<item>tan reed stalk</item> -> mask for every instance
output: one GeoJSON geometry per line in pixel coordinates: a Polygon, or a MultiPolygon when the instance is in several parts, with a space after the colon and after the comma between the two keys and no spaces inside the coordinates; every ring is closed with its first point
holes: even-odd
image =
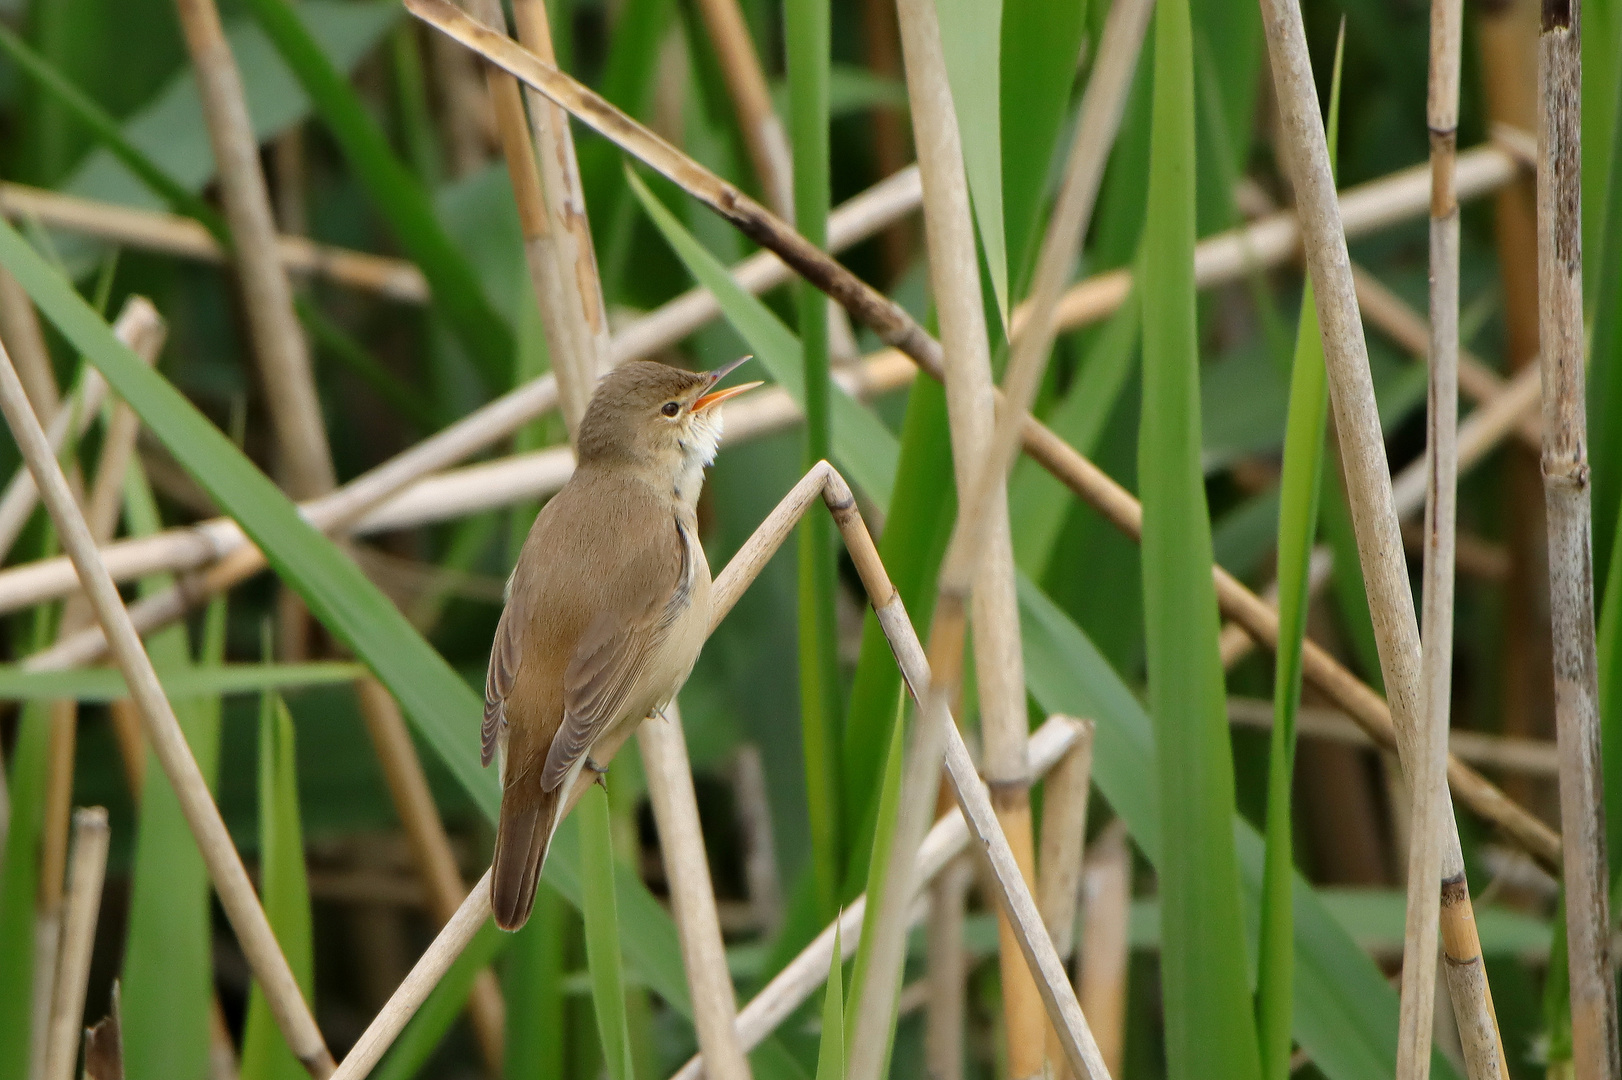
{"type": "MultiPolygon", "coordinates": [[[[227,252],[206,228],[194,219],[168,213],[132,208],[15,183],[0,182],[0,213],[11,219],[26,221],[104,239],[120,245],[219,264],[227,262],[227,252]]],[[[316,243],[305,238],[283,234],[277,238],[276,251],[287,273],[312,277],[405,302],[427,303],[428,289],[420,270],[407,261],[316,243]]],[[[4,334],[4,315],[0,315],[0,334],[4,334]]]]}
{"type": "Polygon", "coordinates": [[[689,989],[699,1046],[714,1080],[749,1080],[752,1073],[736,1029],[737,1006],[733,983],[728,969],[685,740],[675,702],[665,708],[666,719],[654,718],[637,726],[638,743],[642,753],[650,801],[653,808],[689,989]]]}
{"type": "MultiPolygon", "coordinates": [[[[894,6],[885,0],[862,0],[863,47],[867,68],[881,77],[899,80],[903,71],[894,6]]],[[[874,146],[874,159],[880,173],[887,176],[899,170],[910,156],[903,110],[893,105],[880,105],[873,110],[871,116],[874,146]]],[[[896,223],[885,230],[880,240],[885,282],[894,282],[907,268],[912,235],[907,225],[896,223]]]]}
{"type": "MultiPolygon", "coordinates": [[[[1262,9],[1282,126],[1284,157],[1300,209],[1307,262],[1313,280],[1348,494],[1401,759],[1409,776],[1421,776],[1424,759],[1419,634],[1403,551],[1346,246],[1299,8],[1283,0],[1263,0],[1262,9]]],[[[1472,1080],[1502,1073],[1503,1059],[1484,970],[1477,951],[1446,967],[1472,1080]]],[[[1442,806],[1442,881],[1463,880],[1464,866],[1451,801],[1438,800],[1442,806]]],[[[1442,919],[1475,927],[1466,888],[1461,903],[1443,904],[1442,919]]]]}
{"type": "Polygon", "coordinates": [[[744,742],[736,748],[730,771],[741,828],[744,851],[744,876],[753,918],[756,926],[767,935],[774,933],[781,924],[783,906],[770,804],[761,752],[756,743],[744,742]]]}
{"type": "MultiPolygon", "coordinates": [[[[1044,923],[1061,960],[1074,972],[1075,927],[1080,891],[1091,777],[1094,723],[1089,720],[1076,720],[1082,736],[1049,775],[1045,783],[1039,861],[1039,884],[1038,901],[1044,923]]],[[[1047,1036],[1047,1061],[1054,1080],[1065,1080],[1069,1075],[1056,1032],[1050,1026],[1047,1036]]]]}
{"type": "Polygon", "coordinates": [[[1456,526],[1459,357],[1458,320],[1459,210],[1452,177],[1456,154],[1463,0],[1432,0],[1427,111],[1431,158],[1430,253],[1430,335],[1428,383],[1425,522],[1423,540],[1422,643],[1417,732],[1405,772],[1411,799],[1404,944],[1401,976],[1397,1071],[1398,1080],[1429,1080],[1435,1008],[1444,807],[1448,804],[1446,765],[1451,712],[1456,526]]]}
{"type": "MultiPolygon", "coordinates": [[[[530,122],[539,159],[554,258],[565,299],[566,328],[572,345],[565,359],[579,369],[575,379],[583,384],[587,399],[610,359],[610,330],[569,116],[545,97],[527,90],[530,122]]],[[[520,42],[547,62],[556,63],[545,0],[514,0],[513,11],[520,42]]]]}
{"type": "Polygon", "coordinates": [[[284,234],[301,235],[308,231],[308,207],[305,189],[307,178],[303,131],[301,126],[295,125],[273,139],[271,146],[271,163],[275,179],[273,195],[276,222],[284,234]]]}
{"type": "Polygon", "coordinates": [[[929,885],[926,924],[925,982],[927,987],[924,1045],[927,1075],[933,1080],[963,1080],[963,1061],[967,983],[969,968],[963,936],[968,896],[975,879],[974,865],[966,855],[957,856],[929,885]]]}
{"type": "Polygon", "coordinates": [[[73,1080],[78,1056],[81,1026],[105,874],[109,840],[107,813],[101,806],[77,810],[73,816],[73,855],[54,989],[44,1067],[44,1080],[73,1080]]]}
{"type": "Polygon", "coordinates": [[[1540,346],[1544,428],[1542,460],[1547,523],[1557,740],[1560,754],[1560,804],[1564,843],[1564,874],[1573,1058],[1580,1080],[1616,1080],[1622,1073],[1615,973],[1610,963],[1612,949],[1597,676],[1589,466],[1586,450],[1585,359],[1581,233],[1581,0],[1544,0],[1539,48],[1540,109],[1538,186],[1540,346]]]}
{"type": "Polygon", "coordinates": [[[54,416],[60,405],[50,353],[36,312],[30,297],[9,271],[0,269],[0,338],[11,353],[36,414],[40,416],[54,416]]]}
{"type": "MultiPolygon", "coordinates": [[[[87,367],[78,386],[63,405],[59,405],[54,412],[37,413],[41,416],[49,416],[47,438],[55,453],[59,453],[71,438],[76,443],[82,438],[99,412],[106,393],[106,384],[99,372],[87,367]]],[[[20,466],[0,498],[0,558],[7,556],[38,504],[38,493],[31,474],[20,466]]]]}
{"type": "MultiPolygon", "coordinates": [[[[364,678],[355,683],[362,714],[423,887],[431,916],[443,926],[451,920],[461,903],[465,886],[417,752],[395,698],[374,678],[364,678]]],[[[499,1071],[505,1048],[506,1005],[492,970],[480,971],[469,995],[469,1016],[482,1058],[493,1073],[499,1071]]]]}
{"type": "MultiPolygon", "coordinates": [[[[1558,773],[1558,751],[1554,742],[1460,730],[1452,730],[1449,736],[1449,748],[1459,759],[1472,765],[1552,780],[1558,773]]],[[[1375,745],[1364,730],[1340,709],[1308,705],[1302,707],[1297,721],[1303,737],[1326,739],[1352,746],[1369,747],[1375,745]]],[[[1230,722],[1239,726],[1265,729],[1271,726],[1270,703],[1255,698],[1229,697],[1228,704],[1230,722]]]]}
{"type": "Polygon", "coordinates": [[[108,631],[113,653],[141,713],[156,754],[178,796],[227,915],[257,981],[265,988],[273,1013],[293,1053],[318,1080],[329,1073],[333,1065],[315,1021],[280,950],[232,842],[115,587],[100,562],[98,552],[64,476],[29,405],[8,356],[0,348],[0,404],[19,447],[33,472],[64,548],[73,560],[98,619],[108,631]]]}
{"type": "Polygon", "coordinates": [[[1123,1064],[1127,1010],[1127,981],[1130,956],[1129,926],[1131,901],[1131,850],[1124,823],[1118,819],[1103,830],[1086,857],[1084,876],[1085,901],[1084,905],[1078,994],[1084,1013],[1090,1017],[1099,1041],[1100,1053],[1113,1075],[1119,1075],[1123,1064]]]}
{"type": "Polygon", "coordinates": [[[698,7],[720,66],[756,177],[772,212],[785,221],[794,221],[791,153],[784,126],[774,110],[765,74],[741,9],[736,0],[699,0],[698,7]]]}
{"type": "MultiPolygon", "coordinates": [[[[984,536],[971,592],[964,588],[958,612],[971,611],[986,776],[996,794],[998,817],[1027,883],[1035,884],[1035,863],[1025,750],[1027,716],[1005,476],[972,508],[980,517],[968,517],[972,486],[990,447],[995,411],[990,354],[975,235],[956,113],[947,77],[937,12],[928,0],[896,0],[905,78],[923,186],[924,222],[931,286],[944,349],[947,408],[962,522],[974,522],[984,536]]],[[[948,676],[937,707],[916,720],[890,859],[873,935],[869,964],[848,1052],[853,1080],[877,1080],[887,1058],[900,977],[913,856],[928,827],[936,790],[939,747],[949,701],[954,701],[961,682],[948,676]]],[[[1042,1069],[1043,1022],[1034,981],[1022,962],[1008,920],[999,920],[999,955],[1008,1074],[1016,1080],[1037,1076],[1042,1069]]],[[[960,673],[962,659],[937,660],[937,673],[960,673]]],[[[962,649],[964,626],[943,632],[962,649]]]]}
{"type": "MultiPolygon", "coordinates": [[[[1539,367],[1538,240],[1535,173],[1538,118],[1537,47],[1540,0],[1493,0],[1472,5],[1480,58],[1482,93],[1495,140],[1518,154],[1530,170],[1497,192],[1491,212],[1503,304],[1505,370],[1512,375],[1539,367]],[[1512,130],[1523,137],[1513,141],[1502,136],[1512,130]],[[1530,141],[1531,155],[1522,154],[1530,141]]],[[[1549,608],[1543,485],[1539,467],[1540,446],[1508,452],[1503,463],[1503,527],[1511,564],[1502,607],[1502,726],[1506,734],[1553,739],[1555,707],[1550,637],[1546,630],[1549,608]]],[[[1506,789],[1516,800],[1552,817],[1557,805],[1553,789],[1511,777],[1506,789]]]]}
{"type": "MultiPolygon", "coordinates": [[[[1368,271],[1354,262],[1352,266],[1353,280],[1360,309],[1365,321],[1416,357],[1428,361],[1431,350],[1431,328],[1428,321],[1368,271]]],[[[1458,351],[1458,382],[1461,395],[1479,406],[1489,402],[1508,385],[1508,381],[1462,346],[1458,351]]],[[[1541,447],[1541,416],[1528,412],[1514,432],[1522,442],[1533,447],[1541,447]]]]}
{"type": "Polygon", "coordinates": [[[288,487],[298,499],[325,493],[336,484],[319,401],[315,390],[307,346],[293,306],[291,289],[278,253],[278,239],[240,77],[213,0],[175,0],[193,66],[219,176],[220,188],[233,241],[245,317],[262,377],[288,487]]]}

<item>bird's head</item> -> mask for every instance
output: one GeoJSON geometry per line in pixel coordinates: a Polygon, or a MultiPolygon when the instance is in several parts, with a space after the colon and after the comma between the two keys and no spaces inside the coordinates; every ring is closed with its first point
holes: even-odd
{"type": "Polygon", "coordinates": [[[589,403],[578,433],[578,454],[581,464],[616,465],[650,470],[655,481],[668,479],[680,489],[686,480],[713,462],[723,432],[719,402],[760,384],[756,381],[716,391],[715,386],[750,356],[746,356],[709,372],[692,372],[649,361],[631,361],[618,366],[601,380],[589,403]]]}

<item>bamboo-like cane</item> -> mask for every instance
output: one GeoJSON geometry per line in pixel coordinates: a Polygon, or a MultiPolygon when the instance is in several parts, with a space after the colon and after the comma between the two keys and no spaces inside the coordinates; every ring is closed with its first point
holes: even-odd
{"type": "Polygon", "coordinates": [[[968,895],[975,879],[974,864],[965,856],[958,856],[929,884],[926,926],[926,981],[925,1055],[927,1074],[932,1080],[962,1080],[966,998],[969,967],[963,936],[968,895]]]}
{"type": "Polygon", "coordinates": [[[227,831],[115,587],[100,562],[99,555],[62,472],[37,421],[9,359],[0,348],[0,406],[35,477],[63,545],[80,574],[93,610],[108,632],[115,658],[142,714],[148,736],[180,802],[226,912],[257,981],[263,986],[278,1024],[298,1060],[319,1080],[332,1070],[332,1061],[306,1002],[279,947],[227,831]]]}
{"type": "MultiPolygon", "coordinates": [[[[1045,926],[1062,961],[1074,972],[1075,925],[1079,900],[1091,778],[1094,723],[1089,720],[1077,720],[1082,736],[1049,775],[1045,783],[1039,861],[1039,905],[1045,926]]],[[[1056,1032],[1050,1027],[1047,1036],[1047,1060],[1055,1080],[1064,1080],[1069,1075],[1056,1032]]]]}
{"type": "MultiPolygon", "coordinates": [[[[1409,777],[1424,775],[1417,768],[1424,760],[1419,636],[1354,289],[1300,11],[1287,0],[1262,0],[1263,19],[1282,123],[1284,156],[1300,208],[1307,261],[1312,277],[1355,532],[1401,758],[1409,777]]],[[[1504,1062],[1479,949],[1446,967],[1472,1080],[1502,1072],[1504,1062]]],[[[1442,881],[1463,881],[1464,866],[1451,801],[1444,801],[1442,813],[1442,881]]],[[[1467,890],[1461,902],[1442,905],[1442,919],[1461,932],[1475,935],[1467,890]]]]}
{"type": "Polygon", "coordinates": [[[1401,976],[1397,1071],[1398,1080],[1428,1080],[1434,1027],[1443,827],[1448,800],[1446,782],[1447,733],[1450,726],[1454,607],[1459,358],[1458,321],[1459,216],[1452,177],[1455,162],[1462,34],[1462,0],[1432,0],[1427,115],[1431,154],[1430,261],[1430,337],[1428,385],[1425,523],[1423,540],[1422,645],[1417,732],[1405,772],[1411,797],[1404,946],[1401,976]]]}
{"type": "Polygon", "coordinates": [[[290,490],[300,499],[322,494],[334,486],[335,478],[306,343],[294,309],[291,289],[278,252],[278,238],[240,76],[213,0],[176,0],[176,6],[198,83],[200,97],[219,174],[221,192],[234,243],[233,254],[242,290],[243,306],[290,490]]]}
{"type": "Polygon", "coordinates": [[[700,0],[698,7],[721,68],[750,160],[766,201],[776,215],[786,221],[794,221],[791,154],[783,124],[775,112],[765,76],[748,27],[737,0],[700,0]]]}
{"type": "Polygon", "coordinates": [[[81,1026],[107,861],[109,834],[106,809],[94,807],[76,811],[73,816],[73,853],[46,1049],[44,1080],[73,1080],[78,1056],[81,1026]]]}
{"type": "Polygon", "coordinates": [[[666,719],[654,718],[637,726],[638,741],[644,760],[650,802],[654,811],[691,998],[698,1042],[714,1080],[747,1080],[752,1074],[736,1029],[737,1008],[734,987],[729,973],[685,742],[678,709],[673,701],[665,710],[666,719]]]}
{"type": "MultiPolygon", "coordinates": [[[[565,297],[566,326],[571,344],[568,359],[579,369],[575,379],[583,384],[587,399],[610,359],[610,345],[608,319],[573,137],[567,113],[539,94],[527,90],[531,128],[540,165],[553,254],[565,297]]],[[[512,8],[520,42],[547,61],[556,63],[545,0],[515,0],[512,8]]]]}
{"type": "MultiPolygon", "coordinates": [[[[972,590],[961,590],[959,612],[971,610],[986,775],[996,793],[998,816],[1025,879],[1034,885],[1035,869],[1024,733],[1028,727],[1005,474],[971,510],[971,493],[991,443],[994,415],[993,380],[978,257],[956,112],[948,82],[937,14],[929,0],[896,0],[910,111],[923,181],[924,223],[931,283],[944,350],[946,399],[962,522],[974,522],[983,535],[972,590]]],[[[849,1066],[852,1080],[877,1080],[888,1054],[901,968],[913,857],[932,816],[947,705],[957,692],[961,657],[936,659],[936,671],[948,682],[936,691],[939,706],[918,718],[909,751],[892,850],[872,939],[870,957],[850,1045],[849,1066]]],[[[1043,1024],[1035,983],[1020,959],[1011,926],[999,920],[1004,1033],[1010,1077],[1022,1080],[1042,1071],[1043,1024]]],[[[942,634],[962,647],[965,628],[960,624],[942,634]]]]}
{"type": "Polygon", "coordinates": [[[1581,233],[1581,0],[1544,0],[1539,48],[1540,105],[1538,186],[1539,326],[1544,427],[1542,461],[1547,519],[1557,738],[1560,755],[1560,791],[1573,1056],[1577,1076],[1586,1080],[1613,1080],[1622,1075],[1615,976],[1611,963],[1609,891],[1597,679],[1589,465],[1586,452],[1585,359],[1581,233]]]}
{"type": "Polygon", "coordinates": [[[1123,1063],[1127,1009],[1127,980],[1130,955],[1131,851],[1124,823],[1117,818],[1100,834],[1088,855],[1084,872],[1085,902],[1078,995],[1085,1013],[1090,1017],[1099,1041],[1100,1053],[1113,1075],[1118,1075],[1123,1063]]]}

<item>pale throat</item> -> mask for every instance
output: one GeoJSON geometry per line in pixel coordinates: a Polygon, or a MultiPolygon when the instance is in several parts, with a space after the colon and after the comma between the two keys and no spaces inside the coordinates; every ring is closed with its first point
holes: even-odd
{"type": "Polygon", "coordinates": [[[704,471],[715,459],[722,433],[722,419],[718,408],[692,414],[679,440],[680,457],[674,482],[674,491],[678,498],[690,505],[696,505],[704,478],[704,471]]]}

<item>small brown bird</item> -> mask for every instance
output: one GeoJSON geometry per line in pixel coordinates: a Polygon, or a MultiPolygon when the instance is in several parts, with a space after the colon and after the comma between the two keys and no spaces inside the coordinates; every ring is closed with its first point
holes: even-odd
{"type": "Polygon", "coordinates": [[[496,924],[510,931],[523,926],[533,907],[537,880],[569,790],[583,768],[602,772],[590,756],[593,746],[614,727],[639,721],[675,697],[697,659],[709,626],[711,574],[697,532],[695,509],[706,466],[712,463],[721,437],[720,402],[760,383],[712,389],[748,356],[713,371],[694,373],[646,361],[624,363],[602,379],[579,426],[575,474],[539,513],[519,555],[491,650],[482,731],[483,764],[500,752],[503,792],[492,871],[491,902],[496,924]]]}

